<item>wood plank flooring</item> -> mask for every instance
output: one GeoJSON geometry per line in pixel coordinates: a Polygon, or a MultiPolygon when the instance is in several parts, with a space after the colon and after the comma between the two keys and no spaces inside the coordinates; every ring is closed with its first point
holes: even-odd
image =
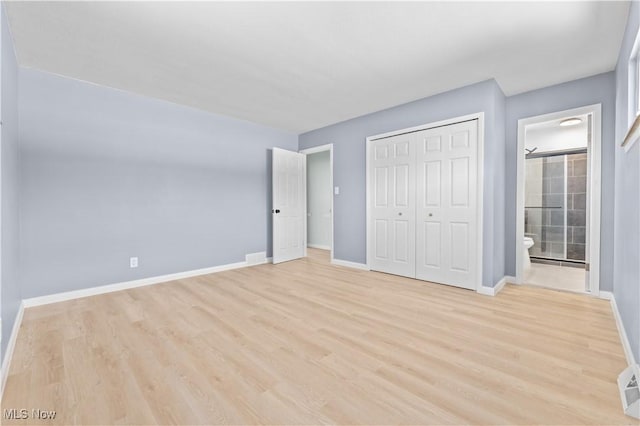
{"type": "Polygon", "coordinates": [[[328,265],[327,252],[311,250],[309,258],[278,265],[263,265],[27,309],[20,331],[1,408],[56,410],[55,420],[3,420],[4,424],[503,424],[639,424],[632,418],[623,416],[615,380],[626,364],[609,302],[587,296],[509,285],[495,298],[464,290],[394,276],[328,265]]]}

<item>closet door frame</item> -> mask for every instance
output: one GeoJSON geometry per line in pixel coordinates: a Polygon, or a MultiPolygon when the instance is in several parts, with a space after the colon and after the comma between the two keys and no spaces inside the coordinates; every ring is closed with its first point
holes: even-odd
{"type": "Polygon", "coordinates": [[[477,292],[483,293],[482,279],[483,269],[483,199],[484,177],[484,112],[477,113],[456,117],[409,128],[401,129],[381,134],[370,136],[366,138],[366,157],[365,161],[366,177],[366,228],[367,226],[366,241],[367,269],[371,269],[373,251],[372,246],[373,242],[372,221],[370,203],[372,199],[372,189],[370,181],[371,176],[370,165],[370,156],[371,142],[380,139],[449,125],[472,120],[478,120],[478,124],[477,128],[478,132],[477,139],[478,146],[477,159],[477,185],[476,222],[478,225],[476,247],[477,262],[476,275],[477,275],[475,288],[477,292]]]}

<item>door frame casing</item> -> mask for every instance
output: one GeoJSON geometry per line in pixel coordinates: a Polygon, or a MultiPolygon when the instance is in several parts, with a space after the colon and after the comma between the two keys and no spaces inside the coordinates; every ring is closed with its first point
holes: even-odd
{"type": "Polygon", "coordinates": [[[525,172],[525,151],[526,127],[530,125],[579,115],[592,115],[591,139],[588,143],[588,172],[589,176],[588,205],[588,259],[586,259],[589,264],[589,294],[598,297],[600,292],[600,240],[601,218],[601,196],[602,184],[601,180],[602,164],[601,147],[602,131],[602,107],[601,103],[524,118],[518,120],[516,179],[516,235],[515,233],[516,273],[515,280],[517,284],[522,284],[524,279],[523,260],[521,253],[524,236],[525,172]]]}
{"type": "Polygon", "coordinates": [[[483,275],[483,207],[484,201],[483,197],[484,173],[484,112],[480,112],[452,118],[417,126],[374,135],[367,137],[365,141],[366,149],[365,167],[366,175],[366,254],[367,268],[371,270],[372,259],[371,259],[373,251],[371,246],[373,242],[371,224],[372,226],[370,203],[372,198],[370,180],[370,142],[381,139],[408,133],[416,132],[433,128],[446,126],[466,121],[478,120],[477,157],[477,186],[476,219],[478,228],[477,230],[476,253],[476,283],[475,288],[476,292],[481,292],[483,287],[482,279],[483,275]]]}
{"type": "MultiPolygon", "coordinates": [[[[330,217],[331,227],[330,255],[330,261],[333,262],[334,258],[334,195],[333,176],[334,172],[333,159],[333,143],[327,144],[300,150],[298,152],[308,157],[308,155],[322,152],[329,151],[329,182],[331,190],[330,207],[331,212],[330,217]]],[[[304,222],[305,244],[305,257],[307,256],[308,234],[307,236],[308,231],[307,226],[308,226],[307,211],[304,222]]],[[[305,175],[305,187],[307,184],[307,179],[305,175]]],[[[309,192],[305,192],[307,198],[309,192]]]]}

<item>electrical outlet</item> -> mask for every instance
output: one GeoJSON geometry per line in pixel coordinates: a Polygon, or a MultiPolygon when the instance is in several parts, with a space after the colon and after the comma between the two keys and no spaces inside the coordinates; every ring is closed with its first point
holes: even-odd
{"type": "Polygon", "coordinates": [[[337,185],[335,188],[334,186],[334,193],[335,195],[339,195],[340,193],[340,189],[337,185]]]}
{"type": "Polygon", "coordinates": [[[138,266],[138,257],[131,257],[130,260],[130,268],[137,268],[138,266]]]}

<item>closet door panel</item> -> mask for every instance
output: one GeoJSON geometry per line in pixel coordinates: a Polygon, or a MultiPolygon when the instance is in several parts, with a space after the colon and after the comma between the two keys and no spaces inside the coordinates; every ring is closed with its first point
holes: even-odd
{"type": "Polygon", "coordinates": [[[369,152],[370,186],[371,237],[369,250],[372,255],[370,259],[372,270],[415,278],[415,188],[416,184],[415,161],[415,138],[411,133],[370,142],[369,152]]]}
{"type": "Polygon", "coordinates": [[[416,204],[417,231],[416,252],[416,277],[424,280],[471,289],[475,288],[477,261],[476,249],[478,224],[476,215],[477,195],[477,120],[465,122],[421,131],[416,134],[417,185],[416,204]]]}

